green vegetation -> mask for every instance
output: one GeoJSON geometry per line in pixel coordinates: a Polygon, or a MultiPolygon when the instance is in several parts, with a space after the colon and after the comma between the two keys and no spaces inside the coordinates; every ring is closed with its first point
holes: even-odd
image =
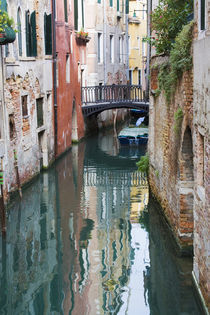
{"type": "Polygon", "coordinates": [[[140,160],[136,164],[138,168],[138,172],[139,171],[143,173],[146,173],[148,176],[149,170],[149,156],[147,153],[145,156],[141,156],[140,160]]]}
{"type": "Polygon", "coordinates": [[[164,91],[165,97],[168,104],[170,103],[171,99],[175,92],[178,80],[180,79],[184,72],[190,70],[192,67],[191,44],[192,44],[192,34],[194,22],[193,21],[188,24],[184,26],[182,30],[177,36],[171,50],[169,60],[161,65],[159,68],[158,80],[159,84],[159,88],[157,91],[157,96],[159,95],[160,91],[164,91]]]}
{"type": "Polygon", "coordinates": [[[174,116],[175,123],[174,126],[174,131],[177,137],[178,136],[179,136],[181,128],[181,126],[183,118],[183,112],[181,108],[179,107],[175,113],[174,116]]]}
{"type": "Polygon", "coordinates": [[[178,34],[182,29],[183,25],[187,25],[189,15],[193,13],[193,0],[189,0],[185,1],[181,0],[160,0],[159,4],[156,8],[151,15],[151,28],[155,33],[155,37],[145,38],[145,40],[150,42],[150,44],[156,48],[157,55],[162,53],[169,54],[173,46],[174,41],[178,34]]]}
{"type": "Polygon", "coordinates": [[[155,174],[158,179],[159,177],[159,170],[155,170],[155,174]]]}

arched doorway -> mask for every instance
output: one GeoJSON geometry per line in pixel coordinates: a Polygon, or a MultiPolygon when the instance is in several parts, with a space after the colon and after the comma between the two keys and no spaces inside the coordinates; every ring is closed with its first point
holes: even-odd
{"type": "Polygon", "coordinates": [[[179,197],[180,197],[179,201],[180,205],[179,226],[179,235],[182,240],[186,246],[190,245],[191,246],[193,242],[193,213],[194,191],[194,177],[193,154],[193,147],[191,130],[188,126],[185,131],[181,148],[180,161],[180,172],[179,177],[180,175],[179,197]]]}
{"type": "Polygon", "coordinates": [[[72,142],[78,142],[78,133],[77,118],[76,105],[76,101],[74,97],[73,101],[72,114],[72,142]]]}

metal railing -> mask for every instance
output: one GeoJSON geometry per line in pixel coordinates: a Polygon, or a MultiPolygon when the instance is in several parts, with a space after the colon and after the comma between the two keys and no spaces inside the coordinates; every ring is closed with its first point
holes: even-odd
{"type": "Polygon", "coordinates": [[[108,103],[119,102],[126,102],[130,101],[135,102],[148,102],[148,98],[146,95],[145,91],[142,90],[142,86],[140,85],[112,85],[98,86],[94,86],[82,87],[82,105],[91,104],[103,103],[110,102],[108,103]]]}

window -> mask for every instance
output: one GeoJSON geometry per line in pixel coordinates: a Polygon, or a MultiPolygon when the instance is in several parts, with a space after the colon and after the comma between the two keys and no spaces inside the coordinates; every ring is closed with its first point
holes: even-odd
{"type": "Polygon", "coordinates": [[[102,52],[103,54],[102,47],[102,33],[98,33],[98,63],[102,63],[102,52]]]}
{"type": "Polygon", "coordinates": [[[146,56],[146,44],[143,40],[142,43],[142,57],[146,56]]]}
{"type": "Polygon", "coordinates": [[[142,83],[141,74],[141,70],[139,68],[138,73],[138,85],[141,85],[142,83]]]}
{"type": "Polygon", "coordinates": [[[22,111],[22,116],[25,117],[23,116],[28,116],[28,112],[27,101],[27,95],[25,95],[21,97],[22,111]]]}
{"type": "Polygon", "coordinates": [[[14,114],[9,114],[9,126],[10,140],[13,140],[15,135],[15,127],[14,114]]]}
{"type": "Polygon", "coordinates": [[[141,37],[137,36],[137,47],[139,51],[139,55],[140,53],[140,38],[141,37]]]}
{"type": "Polygon", "coordinates": [[[128,50],[130,56],[131,50],[131,38],[132,37],[128,36],[128,50]]]}
{"type": "Polygon", "coordinates": [[[204,184],[204,151],[205,153],[204,146],[204,137],[199,133],[198,132],[197,146],[199,154],[198,153],[197,166],[197,179],[198,185],[203,186],[204,184]]]}
{"type": "Polygon", "coordinates": [[[129,84],[132,85],[132,72],[134,71],[130,70],[129,71],[129,84]]]}
{"type": "Polygon", "coordinates": [[[44,122],[43,115],[43,98],[38,98],[36,101],[37,118],[37,126],[38,128],[42,126],[43,126],[44,122]]]}
{"type": "Polygon", "coordinates": [[[145,5],[143,5],[142,16],[143,21],[145,18],[145,5]]]}
{"type": "Polygon", "coordinates": [[[36,30],[36,13],[34,10],[30,15],[30,13],[28,10],[25,15],[26,21],[26,52],[27,56],[37,56],[37,47],[36,30]]]}
{"type": "Polygon", "coordinates": [[[44,19],[44,26],[45,42],[45,54],[47,55],[51,55],[52,53],[52,35],[51,18],[51,14],[47,15],[45,12],[44,19]]]}
{"type": "Polygon", "coordinates": [[[78,0],[74,0],[74,26],[75,30],[78,30],[78,0]]]}
{"type": "Polygon", "coordinates": [[[64,0],[64,10],[65,22],[68,22],[68,18],[67,5],[67,0],[64,0]]]}
{"type": "Polygon", "coordinates": [[[17,14],[17,23],[18,39],[18,44],[19,56],[22,56],[22,32],[21,17],[21,11],[19,7],[17,14]]]}
{"type": "Polygon", "coordinates": [[[110,35],[110,62],[113,63],[114,63],[114,35],[110,35]]]}
{"type": "Polygon", "coordinates": [[[110,0],[110,7],[113,7],[113,0],[110,0]]]}
{"type": "Polygon", "coordinates": [[[123,59],[122,56],[123,58],[122,53],[122,37],[119,37],[119,62],[122,63],[123,61],[123,59]]]}
{"type": "Polygon", "coordinates": [[[121,1],[117,0],[117,12],[121,11],[120,10],[120,2],[121,1]]]}
{"type": "Polygon", "coordinates": [[[70,81],[70,56],[68,53],[66,56],[66,82],[69,83],[70,81]]]}
{"type": "Polygon", "coordinates": [[[129,0],[126,0],[126,14],[129,14],[129,0]]]}
{"type": "Polygon", "coordinates": [[[205,30],[205,0],[201,0],[200,3],[200,28],[201,30],[205,30]]]}
{"type": "Polygon", "coordinates": [[[122,62],[124,63],[125,62],[124,51],[124,36],[122,36],[122,62]]]}
{"type": "Polygon", "coordinates": [[[97,0],[98,3],[101,3],[101,0],[97,0]]]}

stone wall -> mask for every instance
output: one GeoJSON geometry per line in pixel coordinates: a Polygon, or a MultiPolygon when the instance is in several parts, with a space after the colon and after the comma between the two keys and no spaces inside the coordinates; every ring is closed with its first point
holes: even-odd
{"type": "Polygon", "coordinates": [[[204,305],[204,309],[207,314],[210,304],[209,259],[210,255],[209,225],[210,185],[210,166],[209,162],[210,146],[210,135],[209,131],[210,121],[210,94],[209,90],[210,72],[210,58],[209,54],[210,42],[207,30],[201,34],[196,24],[193,45],[194,65],[192,71],[185,72],[178,83],[174,97],[169,105],[166,103],[163,91],[159,96],[155,95],[155,91],[158,87],[158,82],[157,78],[159,70],[159,65],[166,61],[166,57],[153,57],[151,61],[151,80],[150,117],[149,130],[150,134],[148,147],[150,159],[150,171],[149,178],[151,189],[154,194],[159,201],[179,247],[183,253],[194,252],[193,276],[195,283],[204,305]],[[183,112],[183,118],[178,122],[175,118],[175,114],[179,108],[183,112]]]}
{"type": "Polygon", "coordinates": [[[185,72],[178,84],[175,95],[170,104],[167,104],[163,91],[159,96],[155,96],[154,92],[158,86],[158,82],[157,78],[159,70],[159,66],[166,61],[167,57],[153,57],[151,65],[151,90],[153,94],[150,99],[150,123],[149,127],[150,135],[148,148],[150,156],[150,184],[153,191],[160,201],[166,216],[172,227],[173,232],[178,241],[179,246],[184,250],[192,246],[193,218],[192,200],[193,196],[192,186],[193,180],[192,175],[188,169],[188,162],[192,161],[192,143],[191,136],[193,128],[192,121],[192,109],[193,89],[192,85],[193,79],[193,75],[192,71],[185,72]],[[176,121],[174,115],[178,110],[182,110],[183,116],[182,121],[176,121]]]}

